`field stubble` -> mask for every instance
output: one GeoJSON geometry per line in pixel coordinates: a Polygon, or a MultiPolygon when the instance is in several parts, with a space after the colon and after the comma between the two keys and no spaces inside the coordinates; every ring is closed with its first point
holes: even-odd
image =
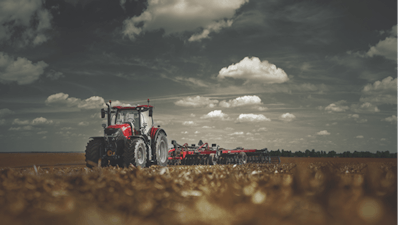
{"type": "Polygon", "coordinates": [[[308,158],[282,158],[282,163],[278,165],[254,164],[240,165],[151,167],[143,169],[133,167],[125,169],[115,167],[91,169],[81,166],[6,168],[0,168],[0,217],[3,224],[123,224],[291,224],[397,224],[397,159],[330,159],[308,158]]]}

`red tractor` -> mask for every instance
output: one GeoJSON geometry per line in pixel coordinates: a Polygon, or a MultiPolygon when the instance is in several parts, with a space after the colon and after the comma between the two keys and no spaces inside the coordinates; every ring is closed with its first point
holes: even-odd
{"type": "Polygon", "coordinates": [[[88,167],[99,166],[106,166],[110,165],[114,166],[129,167],[130,163],[136,166],[146,167],[155,164],[162,166],[167,166],[168,160],[168,144],[166,132],[158,126],[156,127],[153,126],[153,106],[149,105],[149,99],[148,104],[128,107],[116,106],[111,107],[111,101],[107,104],[108,110],[101,109],[101,116],[103,119],[107,113],[107,126],[103,123],[104,133],[104,137],[92,137],[86,146],[85,155],[88,167]]]}

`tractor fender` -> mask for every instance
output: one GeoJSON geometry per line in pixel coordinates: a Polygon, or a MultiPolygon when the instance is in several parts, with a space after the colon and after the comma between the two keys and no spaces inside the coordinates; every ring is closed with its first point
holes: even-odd
{"type": "Polygon", "coordinates": [[[160,132],[164,133],[165,135],[166,136],[167,136],[166,131],[165,133],[164,129],[160,128],[158,128],[154,136],[154,139],[156,139],[156,138],[160,132]]]}

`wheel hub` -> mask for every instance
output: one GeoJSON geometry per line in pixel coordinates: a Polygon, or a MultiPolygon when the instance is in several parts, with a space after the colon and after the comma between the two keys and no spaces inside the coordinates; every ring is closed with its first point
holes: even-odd
{"type": "Polygon", "coordinates": [[[106,151],[107,156],[111,156],[115,155],[115,152],[113,150],[109,149],[108,151],[107,149],[107,153],[106,151]]]}

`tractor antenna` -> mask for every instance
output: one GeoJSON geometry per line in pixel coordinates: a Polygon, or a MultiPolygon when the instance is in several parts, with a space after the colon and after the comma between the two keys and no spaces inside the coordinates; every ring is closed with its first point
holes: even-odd
{"type": "Polygon", "coordinates": [[[148,104],[148,108],[150,106],[149,103],[149,99],[147,99],[148,104]]]}

